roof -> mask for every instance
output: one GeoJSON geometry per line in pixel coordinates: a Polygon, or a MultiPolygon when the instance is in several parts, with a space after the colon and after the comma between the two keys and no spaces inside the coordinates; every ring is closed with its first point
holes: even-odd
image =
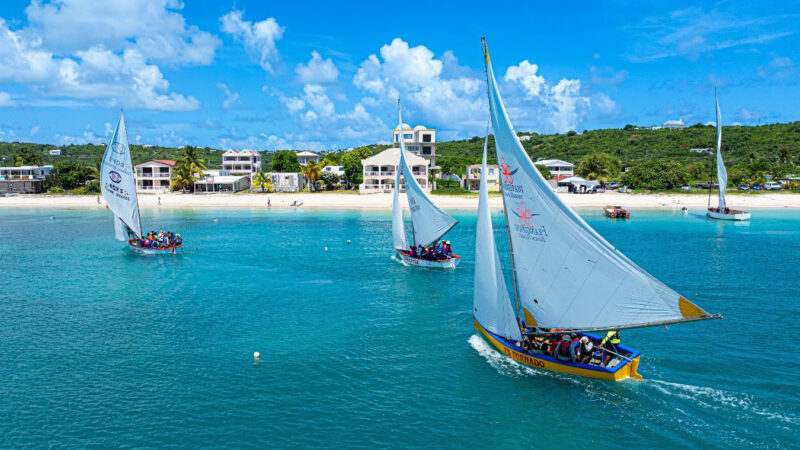
{"type": "Polygon", "coordinates": [[[570,177],[559,180],[559,183],[568,183],[578,185],[583,185],[590,186],[599,185],[599,182],[595,180],[588,180],[584,178],[575,176],[574,177],[570,177]]]}
{"type": "Polygon", "coordinates": [[[298,156],[319,157],[320,155],[314,153],[309,151],[302,151],[297,153],[297,157],[298,156]]]}
{"type": "Polygon", "coordinates": [[[153,162],[169,166],[174,166],[176,165],[176,161],[172,160],[163,160],[156,159],[147,161],[134,165],[134,167],[137,167],[147,165],[151,165],[153,162]]]}
{"type": "MultiPolygon", "coordinates": [[[[369,165],[391,165],[395,166],[399,164],[400,157],[399,148],[392,147],[381,152],[376,155],[372,156],[361,161],[362,166],[369,165]]],[[[410,166],[429,166],[430,161],[407,151],[406,152],[406,158],[410,166]]]]}
{"type": "Polygon", "coordinates": [[[242,150],[240,151],[229,149],[222,155],[224,156],[229,154],[240,155],[240,154],[247,155],[257,155],[260,153],[259,152],[252,150],[242,150]]]}
{"type": "Polygon", "coordinates": [[[574,167],[575,165],[571,163],[562,160],[554,159],[549,159],[545,160],[539,160],[533,164],[548,167],[552,167],[563,166],[574,167]]]}
{"type": "Polygon", "coordinates": [[[26,166],[6,166],[0,167],[0,168],[5,169],[27,170],[42,169],[53,169],[53,165],[28,165],[26,166]]]}

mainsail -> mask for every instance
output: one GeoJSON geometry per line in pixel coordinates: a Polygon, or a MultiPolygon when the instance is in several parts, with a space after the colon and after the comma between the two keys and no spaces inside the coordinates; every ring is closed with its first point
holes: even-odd
{"type": "Polygon", "coordinates": [[[407,242],[399,193],[400,191],[400,178],[402,172],[399,167],[396,171],[396,177],[393,195],[392,225],[393,241],[395,249],[402,250],[407,250],[409,247],[407,242]]]}
{"type": "Polygon", "coordinates": [[[494,238],[494,234],[489,204],[487,181],[487,157],[488,135],[484,147],[481,171],[477,225],[474,283],[473,313],[475,318],[484,328],[507,339],[522,340],[521,334],[505,283],[501,265],[494,238]]]}
{"type": "MultiPolygon", "coordinates": [[[[133,232],[138,236],[142,235],[135,179],[126,129],[123,114],[121,114],[117,126],[104,154],[100,171],[101,188],[104,199],[109,208],[115,215],[115,220],[121,221],[133,232]]],[[[115,234],[118,240],[122,234],[120,224],[115,222],[115,234]]]]}
{"type": "Polygon", "coordinates": [[[399,101],[398,102],[398,113],[400,136],[400,163],[398,169],[402,169],[413,226],[414,243],[427,246],[436,241],[456,225],[457,221],[435,205],[415,179],[406,159],[406,153],[403,135],[403,127],[399,101]]]}
{"type": "Polygon", "coordinates": [[[726,206],[725,195],[727,184],[727,172],[722,157],[721,151],[722,133],[721,114],[717,95],[715,90],[716,122],[716,151],[717,173],[719,188],[719,207],[722,211],[726,206]]]}
{"type": "Polygon", "coordinates": [[[548,328],[584,329],[615,329],[704,319],[713,317],[653,277],[617,250],[560,200],[537,170],[518,139],[502,102],[484,41],[484,46],[489,102],[499,164],[501,169],[503,198],[508,224],[517,291],[527,324],[548,328]]]}

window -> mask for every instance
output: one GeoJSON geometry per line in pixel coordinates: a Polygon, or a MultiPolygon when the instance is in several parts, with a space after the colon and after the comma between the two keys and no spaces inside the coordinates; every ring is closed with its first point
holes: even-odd
{"type": "Polygon", "coordinates": [[[419,150],[419,146],[408,146],[407,149],[409,151],[413,151],[415,152],[419,150]]]}
{"type": "Polygon", "coordinates": [[[422,154],[425,155],[430,155],[431,153],[431,147],[429,146],[423,146],[422,149],[422,154]]]}
{"type": "Polygon", "coordinates": [[[422,139],[423,142],[432,142],[432,135],[430,134],[423,134],[422,139]]]}
{"type": "Polygon", "coordinates": [[[408,140],[409,139],[413,139],[413,134],[404,134],[404,139],[408,140]]]}
{"type": "Polygon", "coordinates": [[[394,138],[395,137],[394,141],[395,139],[395,142],[399,142],[399,134],[395,134],[394,138]]]}
{"type": "Polygon", "coordinates": [[[489,175],[494,175],[494,168],[489,168],[488,171],[489,175]]]}

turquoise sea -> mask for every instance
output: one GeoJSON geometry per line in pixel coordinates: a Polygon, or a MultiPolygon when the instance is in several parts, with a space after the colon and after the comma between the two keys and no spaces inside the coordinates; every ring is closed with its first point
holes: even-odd
{"type": "MultiPolygon", "coordinates": [[[[464,262],[456,271],[444,272],[404,267],[391,259],[390,211],[251,210],[143,211],[144,227],[172,229],[184,234],[185,254],[165,257],[135,257],[113,238],[113,225],[108,211],[40,210],[0,210],[0,447],[377,447],[486,447],[497,448],[629,446],[664,447],[684,446],[798,448],[800,443],[800,272],[800,211],[754,211],[751,224],[721,223],[678,211],[635,211],[630,221],[613,222],[596,211],[582,211],[589,223],[635,261],[707,311],[724,314],[725,319],[623,332],[623,341],[644,353],[639,370],[645,379],[614,384],[524,368],[499,355],[474,334],[471,317],[475,212],[454,211],[461,223],[448,235],[464,262]]],[[[502,260],[508,261],[501,215],[495,216],[502,260]]]]}

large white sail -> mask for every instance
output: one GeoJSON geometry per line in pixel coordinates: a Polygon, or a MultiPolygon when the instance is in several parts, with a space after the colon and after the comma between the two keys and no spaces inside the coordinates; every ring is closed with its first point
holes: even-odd
{"type": "Polygon", "coordinates": [[[405,143],[402,135],[403,125],[398,101],[398,113],[400,136],[400,168],[402,168],[408,202],[413,225],[414,243],[427,246],[436,241],[448,231],[458,222],[435,205],[415,179],[406,159],[405,143]]]}
{"type": "Polygon", "coordinates": [[[119,217],[115,215],[114,218],[115,234],[115,238],[120,241],[127,241],[128,237],[128,228],[126,224],[119,217]]]}
{"type": "Polygon", "coordinates": [[[393,242],[395,249],[402,250],[408,250],[409,248],[406,236],[402,210],[400,202],[400,178],[402,172],[398,166],[396,173],[396,177],[393,195],[392,226],[393,242]]]}
{"type": "Polygon", "coordinates": [[[474,316],[481,326],[494,333],[508,339],[521,340],[521,334],[505,283],[501,265],[494,238],[494,234],[490,210],[486,177],[487,171],[487,154],[488,136],[484,146],[480,183],[475,262],[473,312],[474,316]]]}
{"type": "Polygon", "coordinates": [[[592,328],[609,329],[693,320],[709,317],[706,312],[690,302],[643,270],[617,250],[560,200],[534,166],[517,137],[503,105],[484,42],[490,109],[502,179],[503,198],[508,224],[519,298],[527,324],[550,328],[587,329],[592,328]]]}
{"type": "Polygon", "coordinates": [[[725,195],[727,184],[727,174],[721,152],[722,133],[721,114],[718,99],[715,90],[716,122],[716,143],[717,175],[719,187],[719,208],[723,210],[726,206],[725,195]]]}
{"type": "Polygon", "coordinates": [[[117,126],[104,154],[100,172],[101,190],[106,203],[111,211],[131,230],[138,236],[141,236],[141,226],[134,174],[127,134],[123,114],[121,114],[117,126]]]}

